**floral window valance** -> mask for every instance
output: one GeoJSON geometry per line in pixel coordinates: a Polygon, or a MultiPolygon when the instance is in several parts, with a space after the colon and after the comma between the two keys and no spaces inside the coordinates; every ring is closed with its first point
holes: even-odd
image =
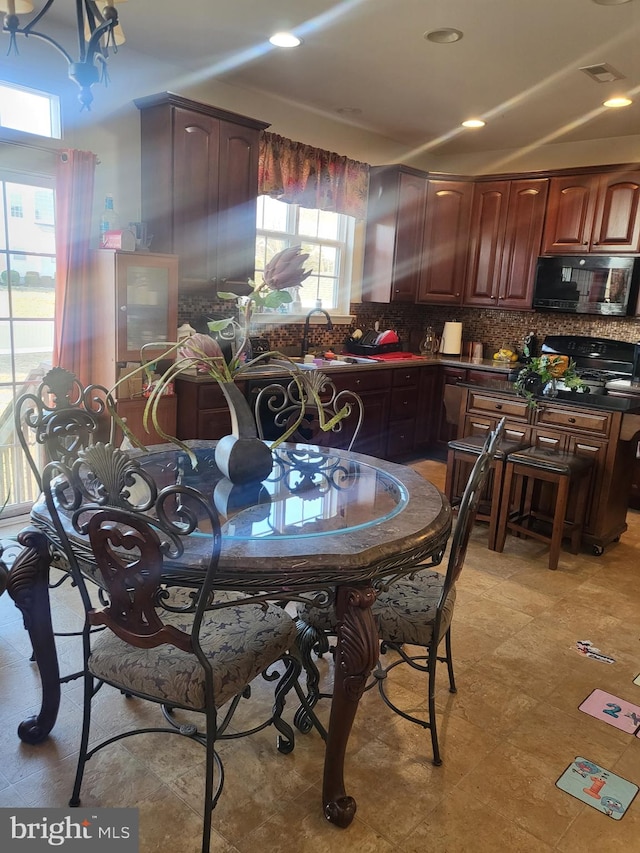
{"type": "Polygon", "coordinates": [[[259,194],[264,194],[285,202],[298,204],[303,207],[325,210],[353,216],[362,220],[366,217],[369,176],[369,165],[340,155],[288,139],[272,133],[263,132],[261,136],[259,162],[259,194]]]}

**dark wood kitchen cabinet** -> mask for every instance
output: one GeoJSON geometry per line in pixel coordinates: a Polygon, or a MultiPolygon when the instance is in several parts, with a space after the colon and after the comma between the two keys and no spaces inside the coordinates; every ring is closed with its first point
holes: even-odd
{"type": "Polygon", "coordinates": [[[338,391],[349,389],[357,393],[362,399],[364,411],[364,420],[353,448],[354,451],[382,458],[386,458],[392,370],[381,370],[333,372],[328,372],[338,391]]]}
{"type": "Polygon", "coordinates": [[[135,100],[141,116],[142,217],[153,237],[152,248],[180,255],[181,291],[243,289],[232,282],[245,282],[254,276],[259,133],[268,124],[167,93],[135,100]]]}
{"type": "Polygon", "coordinates": [[[551,179],[542,250],[543,254],[598,253],[640,252],[640,170],[630,170],[557,177],[551,179]]]}
{"type": "Polygon", "coordinates": [[[418,302],[425,303],[459,305],[462,301],[465,275],[473,183],[460,180],[430,180],[428,182],[424,236],[422,251],[422,266],[418,288],[418,302]]]}
{"type": "MultiPolygon", "coordinates": [[[[176,379],[176,391],[178,398],[177,437],[182,440],[194,439],[215,440],[231,433],[231,418],[228,404],[218,383],[212,379],[183,376],[176,379]]],[[[245,393],[247,383],[237,382],[240,389],[245,393]]]]}
{"type": "Polygon", "coordinates": [[[362,300],[369,302],[415,302],[420,271],[421,257],[427,189],[427,174],[405,166],[371,167],[365,243],[362,300]]]}
{"type": "Polygon", "coordinates": [[[464,304],[475,307],[493,307],[504,309],[525,310],[531,308],[532,294],[537,259],[540,249],[548,187],[548,179],[479,182],[474,186],[464,304]]]}
{"type": "Polygon", "coordinates": [[[441,397],[437,396],[440,373],[440,368],[435,365],[420,367],[418,394],[418,402],[415,433],[415,451],[422,452],[429,450],[433,440],[434,425],[436,418],[440,413],[441,397]]]}

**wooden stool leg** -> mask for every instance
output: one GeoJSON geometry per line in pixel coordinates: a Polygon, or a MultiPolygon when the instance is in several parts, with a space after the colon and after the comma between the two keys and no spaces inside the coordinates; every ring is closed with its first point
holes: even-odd
{"type": "Polygon", "coordinates": [[[456,464],[456,458],[455,451],[449,448],[447,456],[445,491],[445,495],[451,504],[453,497],[454,475],[456,464]]]}
{"type": "Polygon", "coordinates": [[[500,502],[500,506],[499,519],[495,545],[495,551],[499,552],[503,551],[506,539],[508,517],[510,512],[513,471],[514,467],[512,463],[506,462],[504,480],[502,490],[502,498],[500,502]]]}
{"type": "Polygon", "coordinates": [[[579,554],[585,520],[590,478],[588,472],[580,478],[578,489],[579,489],[575,509],[575,515],[573,520],[576,524],[572,531],[570,539],[571,545],[571,553],[575,554],[579,554]]]}
{"type": "Polygon", "coordinates": [[[568,499],[569,485],[570,478],[566,476],[559,477],[556,504],[554,514],[552,534],[550,546],[549,561],[549,569],[553,570],[557,569],[561,547],[568,499]]]}
{"type": "Polygon", "coordinates": [[[491,492],[491,503],[489,525],[488,549],[495,551],[500,509],[503,498],[504,461],[499,459],[495,459],[493,465],[493,480],[491,492]]]}

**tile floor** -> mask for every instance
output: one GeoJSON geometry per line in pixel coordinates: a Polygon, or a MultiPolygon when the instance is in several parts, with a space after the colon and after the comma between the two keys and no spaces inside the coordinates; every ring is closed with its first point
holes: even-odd
{"type": "MultiPolygon", "coordinates": [[[[350,828],[342,831],[324,822],[319,801],[324,746],[316,733],[298,736],[293,754],[278,754],[272,728],[248,739],[223,743],[220,748],[226,769],[226,786],[215,813],[211,850],[220,853],[283,853],[287,851],[357,853],[482,853],[495,850],[576,853],[585,849],[640,851],[640,796],[620,821],[610,819],[554,787],[556,779],[579,754],[640,785],[640,740],[579,711],[577,706],[596,687],[640,705],[640,688],[631,681],[640,671],[640,584],[638,580],[640,514],[629,512],[629,531],[601,557],[562,553],[558,572],[548,572],[543,544],[509,538],[503,555],[486,550],[486,526],[477,525],[461,579],[453,629],[458,694],[449,695],[443,670],[437,699],[444,765],[432,766],[428,733],[390,713],[374,691],[364,695],[349,745],[346,773],[347,788],[358,800],[358,813],[350,828]],[[574,648],[578,639],[588,639],[617,662],[609,665],[580,656],[574,648]]],[[[140,853],[175,850],[184,853],[199,851],[203,751],[199,745],[157,735],[145,735],[122,742],[100,753],[89,765],[83,791],[83,805],[140,807],[140,853]]],[[[81,691],[77,681],[64,687],[60,718],[47,743],[30,747],[17,740],[16,726],[39,705],[38,681],[18,611],[6,594],[0,601],[0,806],[65,806],[71,789],[80,722],[81,691]]],[[[157,710],[105,688],[99,696],[99,731],[116,731],[125,719],[157,721],[157,710]]],[[[416,673],[395,672],[394,695],[416,710],[424,706],[424,685],[416,673]]],[[[53,594],[56,629],[68,630],[79,623],[79,611],[73,590],[59,589],[53,594]]],[[[254,718],[270,704],[271,689],[258,683],[242,714],[254,718]]],[[[71,671],[77,659],[76,641],[63,637],[59,642],[63,671],[71,671]]],[[[444,465],[427,461],[415,467],[440,486],[444,482],[444,465]]],[[[323,664],[326,679],[331,680],[331,664],[323,664]]],[[[284,712],[291,720],[293,700],[284,712]]]]}

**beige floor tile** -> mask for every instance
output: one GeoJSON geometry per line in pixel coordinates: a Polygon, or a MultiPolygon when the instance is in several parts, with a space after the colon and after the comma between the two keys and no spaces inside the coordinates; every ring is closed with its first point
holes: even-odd
{"type": "Polygon", "coordinates": [[[556,780],[572,760],[572,755],[567,762],[561,755],[552,760],[540,754],[532,754],[516,747],[507,742],[499,747],[479,766],[468,775],[461,785],[461,790],[466,791],[492,811],[511,820],[519,827],[552,847],[563,834],[582,808],[578,800],[565,794],[555,787],[556,780]]]}
{"type": "Polygon", "coordinates": [[[429,812],[422,823],[403,840],[400,849],[405,853],[492,853],[499,849],[512,853],[546,853],[553,848],[519,827],[510,816],[504,816],[475,799],[466,789],[459,789],[446,796],[438,805],[429,812]]]}

